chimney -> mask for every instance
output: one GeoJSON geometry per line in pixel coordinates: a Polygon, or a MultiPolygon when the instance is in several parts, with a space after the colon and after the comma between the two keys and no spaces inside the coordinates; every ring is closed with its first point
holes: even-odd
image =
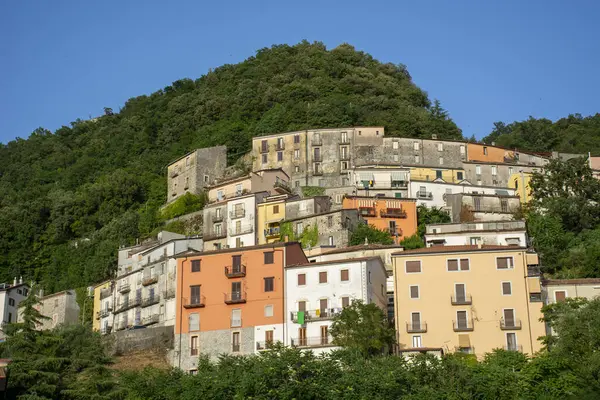
{"type": "Polygon", "coordinates": [[[21,275],[19,279],[19,284],[22,284],[23,283],[23,279],[21,275]]]}
{"type": "Polygon", "coordinates": [[[364,245],[367,246],[369,245],[368,240],[368,239],[369,238],[365,237],[364,245]]]}
{"type": "Polygon", "coordinates": [[[432,134],[431,136],[433,140],[437,140],[437,134],[432,134]]]}
{"type": "Polygon", "coordinates": [[[18,278],[14,277],[13,284],[13,286],[16,286],[17,284],[17,279],[18,278]]]}

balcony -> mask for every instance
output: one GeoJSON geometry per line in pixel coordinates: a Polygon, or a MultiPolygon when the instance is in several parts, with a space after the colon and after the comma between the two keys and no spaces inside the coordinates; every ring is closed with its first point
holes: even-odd
{"type": "Polygon", "coordinates": [[[319,137],[313,137],[311,140],[311,145],[314,146],[322,146],[322,139],[319,137]]]}
{"type": "Polygon", "coordinates": [[[456,332],[469,332],[474,330],[473,320],[471,319],[472,320],[460,321],[453,321],[453,330],[456,332]]]}
{"type": "Polygon", "coordinates": [[[506,351],[510,351],[523,352],[523,346],[521,345],[506,345],[502,348],[506,351]]]}
{"type": "Polygon", "coordinates": [[[144,307],[148,307],[152,305],[157,304],[160,302],[160,297],[155,295],[156,296],[151,296],[143,299],[141,303],[141,306],[144,307]]]}
{"type": "Polygon", "coordinates": [[[109,316],[112,312],[112,307],[108,307],[103,309],[98,312],[98,317],[100,318],[104,318],[109,316]]]}
{"type": "Polygon", "coordinates": [[[145,286],[146,286],[157,283],[158,281],[158,276],[156,275],[154,276],[146,277],[142,279],[142,285],[145,286]]]}
{"type": "Polygon", "coordinates": [[[287,194],[292,193],[292,189],[290,187],[287,182],[280,179],[277,179],[275,183],[274,184],[274,190],[281,194],[287,194]]]}
{"type": "Polygon", "coordinates": [[[141,302],[141,299],[136,298],[134,299],[129,299],[123,303],[118,306],[113,313],[117,314],[139,306],[141,302]]]}
{"type": "Polygon", "coordinates": [[[247,234],[254,232],[254,226],[252,225],[244,225],[246,226],[241,226],[240,229],[233,229],[229,231],[229,235],[231,236],[235,236],[247,234]]]}
{"type": "Polygon", "coordinates": [[[170,299],[175,297],[176,293],[176,289],[171,287],[172,288],[167,288],[167,290],[164,290],[163,293],[163,298],[166,299],[170,299]]]}
{"type": "Polygon", "coordinates": [[[454,305],[471,305],[472,303],[472,299],[471,295],[460,295],[458,296],[455,295],[451,296],[451,304],[454,305]]]}
{"type": "Polygon", "coordinates": [[[100,331],[101,334],[104,335],[110,334],[112,331],[112,326],[105,326],[107,327],[103,327],[100,331]]]}
{"type": "Polygon", "coordinates": [[[201,296],[197,296],[191,297],[188,302],[187,298],[182,298],[183,307],[187,309],[200,308],[206,307],[205,306],[205,296],[199,295],[201,296]]]}
{"type": "Polygon", "coordinates": [[[273,238],[277,237],[277,239],[280,235],[280,227],[273,227],[265,229],[265,237],[268,238],[273,238]]]}
{"type": "Polygon", "coordinates": [[[275,345],[276,343],[280,343],[278,340],[277,342],[271,341],[263,341],[259,342],[256,342],[256,350],[258,351],[262,351],[272,349],[275,345]]]}
{"type": "Polygon", "coordinates": [[[537,265],[528,265],[527,268],[527,276],[530,277],[536,277],[541,275],[541,271],[539,266],[537,265]]]}
{"type": "Polygon", "coordinates": [[[244,265],[241,265],[237,266],[228,266],[224,268],[226,277],[229,278],[236,278],[245,277],[246,275],[246,266],[244,265]]]}
{"type": "Polygon", "coordinates": [[[295,339],[291,339],[291,346],[300,348],[305,347],[320,347],[335,346],[331,337],[329,336],[324,336],[322,337],[310,337],[295,339]]]}
{"type": "Polygon", "coordinates": [[[281,151],[285,150],[285,143],[283,141],[276,143],[276,149],[277,151],[281,151]]]}
{"type": "Polygon", "coordinates": [[[416,193],[416,197],[419,199],[426,199],[430,200],[433,198],[432,193],[433,192],[421,191],[417,191],[416,193]]]}
{"type": "MultiPolygon", "coordinates": [[[[308,322],[316,321],[329,320],[340,314],[342,312],[342,308],[330,308],[322,310],[314,310],[304,311],[304,320],[308,322]]],[[[294,311],[296,312],[291,312],[291,319],[293,323],[298,323],[298,311],[294,311]]]]}
{"type": "Polygon", "coordinates": [[[521,330],[522,328],[521,320],[518,319],[508,320],[501,318],[500,323],[501,330],[521,330]]]}
{"type": "Polygon", "coordinates": [[[406,211],[400,208],[388,208],[380,211],[380,216],[384,218],[407,218],[407,214],[406,211]]]}
{"type": "Polygon", "coordinates": [[[238,209],[236,210],[230,211],[229,216],[230,214],[230,219],[234,219],[241,218],[245,217],[245,209],[238,209]]]}
{"type": "Polygon", "coordinates": [[[105,288],[107,289],[101,289],[100,292],[100,299],[102,300],[111,296],[112,296],[112,290],[109,288],[105,288]]]}
{"type": "Polygon", "coordinates": [[[126,293],[130,291],[130,284],[128,283],[121,283],[118,287],[119,294],[120,293],[126,293]]]}
{"type": "Polygon", "coordinates": [[[212,222],[215,223],[222,222],[224,218],[224,217],[222,213],[218,215],[214,215],[212,218],[212,222]]]}
{"type": "Polygon", "coordinates": [[[361,216],[364,217],[376,217],[377,215],[377,213],[375,207],[360,207],[359,210],[361,216]]]}
{"type": "Polygon", "coordinates": [[[267,144],[262,144],[260,148],[260,152],[261,154],[266,153],[270,152],[269,151],[269,145],[267,144]]]}
{"type": "Polygon", "coordinates": [[[391,236],[403,236],[403,232],[401,228],[395,227],[389,227],[388,230],[391,236]]]}
{"type": "Polygon", "coordinates": [[[427,323],[406,323],[406,329],[407,333],[423,333],[427,332],[427,323]]]}
{"type": "Polygon", "coordinates": [[[142,321],[142,325],[145,326],[151,325],[155,324],[159,322],[159,314],[154,314],[143,318],[142,321]]]}
{"type": "Polygon", "coordinates": [[[224,296],[224,302],[229,305],[233,304],[237,304],[246,303],[247,299],[247,297],[246,292],[232,292],[230,293],[225,293],[224,296]]]}
{"type": "Polygon", "coordinates": [[[226,229],[222,229],[220,232],[211,231],[203,235],[203,240],[206,241],[214,240],[224,238],[228,235],[226,229]]]}

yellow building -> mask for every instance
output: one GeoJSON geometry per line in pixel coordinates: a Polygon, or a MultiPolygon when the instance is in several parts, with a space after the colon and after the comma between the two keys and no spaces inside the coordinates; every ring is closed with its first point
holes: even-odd
{"type": "Polygon", "coordinates": [[[286,211],[285,202],[291,196],[285,195],[278,195],[266,197],[263,202],[257,204],[257,212],[256,216],[257,222],[257,231],[258,243],[259,245],[264,244],[278,242],[280,238],[280,227],[281,221],[285,220],[286,211]]]}
{"type": "Polygon", "coordinates": [[[480,357],[496,348],[519,351],[530,354],[540,350],[541,344],[537,339],[545,334],[544,324],[540,322],[542,299],[537,255],[522,247],[512,246],[439,246],[406,251],[393,254],[395,298],[395,318],[399,351],[408,353],[426,349],[441,349],[444,353],[458,351],[474,354],[480,357]]]}
{"type": "Polygon", "coordinates": [[[106,281],[99,284],[94,287],[93,308],[93,331],[100,331],[101,328],[100,323],[100,316],[102,309],[102,300],[108,297],[112,296],[112,281],[106,281]]]}
{"type": "Polygon", "coordinates": [[[520,196],[520,200],[522,204],[529,202],[532,198],[530,184],[532,174],[528,172],[519,172],[517,173],[513,173],[509,178],[508,183],[508,187],[516,189],[516,195],[520,196]]]}
{"type": "Polygon", "coordinates": [[[465,178],[465,174],[463,169],[447,168],[442,167],[438,168],[426,167],[410,167],[410,180],[429,181],[433,181],[437,179],[441,179],[445,182],[456,183],[463,181],[465,178]]]}

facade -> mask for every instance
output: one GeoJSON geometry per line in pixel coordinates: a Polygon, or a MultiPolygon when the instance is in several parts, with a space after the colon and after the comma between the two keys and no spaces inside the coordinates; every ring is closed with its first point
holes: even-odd
{"type": "Polygon", "coordinates": [[[112,299],[113,295],[113,291],[114,281],[110,280],[96,285],[94,288],[93,303],[94,317],[92,321],[92,327],[94,331],[98,331],[104,334],[110,333],[112,326],[112,320],[106,319],[107,323],[106,325],[108,329],[103,330],[101,326],[101,320],[106,313],[106,317],[112,310],[112,303],[110,300],[103,310],[103,303],[105,299],[112,299]]]}
{"type": "Polygon", "coordinates": [[[285,316],[286,336],[284,344],[300,348],[309,349],[316,353],[320,353],[334,349],[329,331],[333,318],[354,300],[361,300],[366,303],[373,303],[385,310],[387,306],[386,285],[387,273],[380,257],[371,257],[310,263],[285,266],[285,277],[286,311],[285,316]]]}
{"type": "Polygon", "coordinates": [[[323,213],[327,212],[331,210],[331,200],[329,196],[317,196],[313,197],[290,199],[285,203],[286,214],[286,218],[291,219],[295,219],[323,213]]]}
{"type": "Polygon", "coordinates": [[[464,180],[460,183],[450,183],[439,180],[434,181],[412,180],[410,183],[410,197],[417,199],[418,204],[430,207],[443,208],[449,211],[446,195],[458,193],[466,193],[498,195],[514,195],[516,190],[507,188],[499,189],[498,187],[473,185],[468,181],[464,180]]]}
{"type": "Polygon", "coordinates": [[[465,180],[465,173],[462,164],[460,168],[431,167],[417,166],[411,166],[410,171],[410,180],[430,182],[453,183],[463,183],[465,180]]]}
{"type": "Polygon", "coordinates": [[[516,149],[509,149],[493,145],[474,143],[467,143],[468,156],[466,160],[471,161],[498,164],[520,164],[534,166],[545,166],[549,161],[550,156],[520,151],[516,149]]]}
{"type": "Polygon", "coordinates": [[[217,147],[202,148],[189,153],[168,165],[167,169],[168,173],[167,179],[168,189],[167,202],[171,202],[175,200],[186,193],[199,194],[208,186],[217,179],[222,176],[227,166],[227,150],[226,146],[215,146],[217,147]]]}
{"type": "Polygon", "coordinates": [[[220,202],[241,196],[251,193],[268,192],[271,194],[280,193],[289,193],[289,177],[282,169],[271,169],[252,172],[248,175],[219,182],[213,185],[208,188],[208,199],[209,203],[220,202]]]}
{"type": "MultiPolygon", "coordinates": [[[[80,313],[80,308],[77,302],[77,298],[75,290],[67,290],[38,298],[39,304],[34,307],[44,316],[49,318],[41,321],[37,326],[37,330],[48,330],[53,329],[60,325],[70,325],[80,323],[79,317],[80,313]]],[[[19,308],[19,322],[22,322],[22,315],[23,309],[19,308]]]]}
{"type": "Polygon", "coordinates": [[[105,334],[138,326],[166,326],[174,324],[175,316],[175,302],[176,256],[189,251],[200,251],[203,247],[202,238],[188,237],[170,232],[163,231],[159,233],[157,240],[137,246],[119,249],[118,256],[118,272],[116,278],[110,284],[105,283],[95,288],[95,292],[99,292],[100,301],[94,304],[94,316],[97,320],[96,326],[105,334]]]}
{"type": "Polygon", "coordinates": [[[574,298],[579,297],[591,300],[600,296],[600,279],[596,278],[589,278],[585,279],[549,279],[543,281],[543,292],[547,303],[555,303],[563,300],[567,298],[574,298]]]}
{"type": "Polygon", "coordinates": [[[287,224],[293,233],[294,240],[300,240],[301,237],[309,231],[312,235],[316,226],[316,244],[311,244],[311,247],[329,248],[344,247],[348,246],[350,239],[352,233],[358,224],[362,223],[362,219],[359,215],[357,210],[345,210],[341,209],[284,220],[281,224],[287,224]]]}
{"type": "Polygon", "coordinates": [[[177,306],[177,320],[175,326],[175,349],[172,355],[172,365],[188,371],[197,369],[199,353],[215,358],[221,354],[251,354],[266,348],[273,342],[284,342],[284,314],[286,309],[284,291],[284,268],[288,265],[303,264],[307,262],[299,243],[276,243],[276,244],[200,253],[188,253],[178,259],[177,306]]]}
{"type": "Polygon", "coordinates": [[[384,138],[383,145],[375,158],[369,162],[367,157],[367,163],[371,162],[384,163],[400,163],[401,165],[415,167],[424,166],[428,169],[433,166],[440,169],[458,169],[462,168],[462,161],[467,160],[467,148],[464,142],[448,140],[438,140],[434,134],[431,139],[388,137],[384,138]]]}
{"type": "Polygon", "coordinates": [[[413,199],[407,199],[380,197],[348,196],[343,199],[343,209],[357,209],[360,215],[368,224],[380,229],[389,230],[390,234],[395,238],[395,242],[398,243],[406,237],[414,235],[417,231],[416,201],[413,199]]]}
{"type": "Polygon", "coordinates": [[[481,222],[447,223],[431,224],[426,226],[425,240],[427,247],[439,245],[445,246],[468,245],[501,245],[508,246],[510,245],[522,247],[528,246],[526,225],[524,220],[517,220],[515,221],[497,221],[481,222]]]}
{"type": "Polygon", "coordinates": [[[480,186],[510,187],[510,179],[514,177],[515,174],[526,173],[531,173],[535,171],[539,171],[543,168],[526,164],[489,163],[478,161],[477,162],[470,161],[462,163],[464,170],[466,179],[473,184],[480,186]]]}
{"type": "Polygon", "coordinates": [[[542,317],[542,298],[537,255],[522,247],[512,246],[484,246],[440,246],[406,251],[394,254],[395,304],[397,338],[400,351],[423,348],[442,348],[445,353],[457,351],[475,354],[479,358],[496,348],[501,348],[533,354],[542,347],[537,338],[545,334],[544,324],[538,320],[542,317]]]}
{"type": "Polygon", "coordinates": [[[280,241],[281,227],[281,223],[286,217],[286,203],[289,199],[294,200],[298,197],[287,195],[276,195],[264,198],[262,202],[257,204],[256,212],[257,218],[257,228],[258,244],[274,243],[280,241]]]}
{"type": "Polygon", "coordinates": [[[518,172],[512,174],[509,178],[508,187],[515,190],[515,194],[519,196],[522,204],[528,203],[532,198],[531,190],[530,185],[532,174],[528,172],[518,172]]]}
{"type": "Polygon", "coordinates": [[[363,166],[354,168],[350,173],[350,178],[352,183],[356,188],[355,194],[367,197],[377,195],[394,198],[405,198],[409,197],[410,168],[399,166],[375,166],[363,166]]]}
{"type": "MultiPolygon", "coordinates": [[[[25,299],[28,296],[30,288],[27,284],[23,283],[21,278],[18,282],[15,277],[13,284],[1,283],[0,286],[0,310],[2,313],[2,318],[1,320],[2,324],[7,323],[13,323],[17,322],[18,314],[18,309],[19,303],[25,299]]],[[[5,337],[4,332],[0,330],[0,341],[4,341],[5,337]]]]}
{"type": "Polygon", "coordinates": [[[446,194],[446,200],[451,217],[452,222],[496,221],[512,220],[515,214],[520,210],[521,205],[519,196],[503,195],[494,195],[467,193],[460,193],[456,194],[446,194]]]}

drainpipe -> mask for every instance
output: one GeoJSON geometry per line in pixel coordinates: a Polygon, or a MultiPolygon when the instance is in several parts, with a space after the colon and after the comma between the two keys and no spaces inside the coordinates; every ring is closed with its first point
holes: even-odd
{"type": "Polygon", "coordinates": [[[188,257],[186,256],[184,262],[183,260],[181,264],[180,279],[180,285],[181,283],[179,295],[180,305],[180,311],[179,332],[180,330],[179,337],[179,347],[178,364],[178,368],[181,369],[181,357],[182,351],[181,347],[182,339],[181,340],[182,334],[183,309],[183,300],[182,296],[183,286],[183,273],[184,269],[183,266],[185,262],[187,262],[188,257]]]}
{"type": "Polygon", "coordinates": [[[530,301],[529,297],[530,289],[528,282],[528,276],[527,269],[528,265],[525,251],[523,251],[524,270],[525,274],[525,279],[526,293],[525,293],[527,308],[528,327],[529,333],[529,338],[530,346],[533,356],[533,345],[531,317],[530,306],[530,301]]]}
{"type": "MultiPolygon", "coordinates": [[[[280,252],[282,257],[282,262],[281,266],[282,270],[282,304],[283,308],[282,312],[283,316],[282,332],[283,336],[283,345],[287,345],[286,327],[287,323],[287,319],[286,314],[287,314],[286,301],[286,287],[285,283],[286,269],[285,270],[286,248],[287,247],[284,243],[283,249],[276,249],[273,247],[273,252],[280,252]]],[[[255,340],[257,339],[255,336],[255,340]]]]}

